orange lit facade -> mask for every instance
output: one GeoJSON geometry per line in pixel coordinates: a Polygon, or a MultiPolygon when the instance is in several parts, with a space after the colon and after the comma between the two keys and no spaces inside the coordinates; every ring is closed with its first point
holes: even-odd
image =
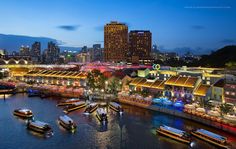
{"type": "Polygon", "coordinates": [[[115,22],[111,22],[111,23],[105,25],[104,30],[104,58],[106,62],[118,62],[126,60],[128,48],[128,26],[122,23],[115,22]]]}

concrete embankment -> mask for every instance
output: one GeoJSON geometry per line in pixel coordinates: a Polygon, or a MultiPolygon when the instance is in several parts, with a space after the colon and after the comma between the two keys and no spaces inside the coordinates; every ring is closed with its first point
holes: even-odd
{"type": "Polygon", "coordinates": [[[118,99],[119,102],[122,103],[131,105],[147,109],[164,113],[176,116],[187,119],[207,125],[221,130],[225,131],[234,135],[236,135],[236,128],[223,124],[217,122],[202,118],[203,117],[196,116],[191,114],[185,113],[181,111],[173,110],[162,107],[160,107],[153,105],[144,104],[140,103],[136,103],[132,101],[124,100],[120,100],[118,99]]]}

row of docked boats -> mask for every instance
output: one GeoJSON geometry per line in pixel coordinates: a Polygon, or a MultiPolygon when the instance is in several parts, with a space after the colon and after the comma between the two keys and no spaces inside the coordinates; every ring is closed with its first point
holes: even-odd
{"type": "MultiPolygon", "coordinates": [[[[13,115],[17,116],[18,117],[23,119],[27,119],[27,129],[28,129],[35,132],[39,133],[46,137],[53,135],[53,131],[51,126],[47,123],[41,121],[35,120],[33,118],[33,112],[31,110],[27,109],[17,109],[13,111],[13,115]]],[[[75,131],[77,126],[73,120],[68,116],[66,115],[62,115],[64,116],[59,116],[58,121],[59,125],[66,129],[67,130],[73,132],[75,131]]]]}
{"type": "MultiPolygon", "coordinates": [[[[107,115],[107,110],[104,108],[99,108],[99,104],[97,103],[91,103],[86,106],[86,105],[87,104],[83,101],[78,100],[80,99],[69,99],[58,104],[57,106],[67,106],[64,110],[65,114],[70,112],[81,108],[86,107],[84,113],[86,114],[90,114],[96,111],[96,116],[101,123],[103,124],[108,122],[107,115]]],[[[27,128],[32,131],[42,134],[47,137],[48,137],[53,134],[53,131],[50,125],[47,123],[33,119],[34,116],[32,111],[29,109],[24,109],[20,108],[22,109],[17,109],[13,111],[13,114],[18,117],[23,119],[27,119],[27,128]]],[[[77,126],[73,120],[68,116],[66,115],[62,115],[64,116],[59,116],[58,120],[58,124],[67,130],[73,132],[75,131],[77,126]]],[[[109,105],[110,108],[117,112],[122,113],[123,113],[123,111],[122,107],[118,104],[112,101],[109,105]]]]}
{"type": "MultiPolygon", "coordinates": [[[[81,101],[80,99],[70,99],[63,101],[57,104],[57,106],[62,106],[66,107],[64,109],[64,113],[66,113],[66,114],[73,111],[86,107],[84,113],[86,114],[90,114],[94,112],[99,106],[99,104],[95,102],[87,104],[86,103],[85,101],[81,101]]],[[[123,109],[121,105],[115,102],[110,102],[109,105],[110,108],[115,111],[121,114],[123,113],[123,109]]]]}
{"type": "Polygon", "coordinates": [[[186,143],[189,144],[192,148],[193,144],[192,139],[191,140],[191,135],[209,143],[216,146],[218,148],[223,148],[228,149],[229,147],[229,143],[227,142],[227,138],[223,136],[217,134],[204,129],[198,129],[193,131],[192,130],[190,134],[185,131],[168,126],[164,125],[162,126],[161,126],[155,131],[159,134],[173,139],[179,141],[183,143],[186,143]]]}

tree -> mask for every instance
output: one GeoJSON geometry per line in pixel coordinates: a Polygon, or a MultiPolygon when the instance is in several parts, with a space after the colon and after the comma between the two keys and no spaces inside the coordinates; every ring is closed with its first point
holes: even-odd
{"type": "Polygon", "coordinates": [[[227,114],[232,112],[233,110],[233,106],[230,105],[226,103],[220,105],[221,116],[223,116],[223,114],[227,114]]]}
{"type": "Polygon", "coordinates": [[[4,76],[2,72],[0,72],[0,79],[3,79],[3,75],[4,76]]]}
{"type": "Polygon", "coordinates": [[[119,80],[118,78],[113,78],[115,79],[112,79],[108,85],[109,92],[115,95],[116,97],[118,92],[121,88],[122,86],[122,84],[119,80]]]}
{"type": "Polygon", "coordinates": [[[92,88],[92,90],[99,89],[104,89],[105,87],[105,83],[106,79],[104,75],[98,70],[92,70],[92,71],[88,73],[87,79],[87,83],[91,90],[92,88]]]}

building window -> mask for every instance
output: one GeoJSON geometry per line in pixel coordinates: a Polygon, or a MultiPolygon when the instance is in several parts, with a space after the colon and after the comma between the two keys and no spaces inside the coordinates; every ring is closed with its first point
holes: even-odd
{"type": "Polygon", "coordinates": [[[235,92],[232,92],[231,95],[235,96],[235,92]]]}
{"type": "Polygon", "coordinates": [[[224,92],[227,94],[225,95],[229,95],[229,92],[228,91],[224,92]]]}

